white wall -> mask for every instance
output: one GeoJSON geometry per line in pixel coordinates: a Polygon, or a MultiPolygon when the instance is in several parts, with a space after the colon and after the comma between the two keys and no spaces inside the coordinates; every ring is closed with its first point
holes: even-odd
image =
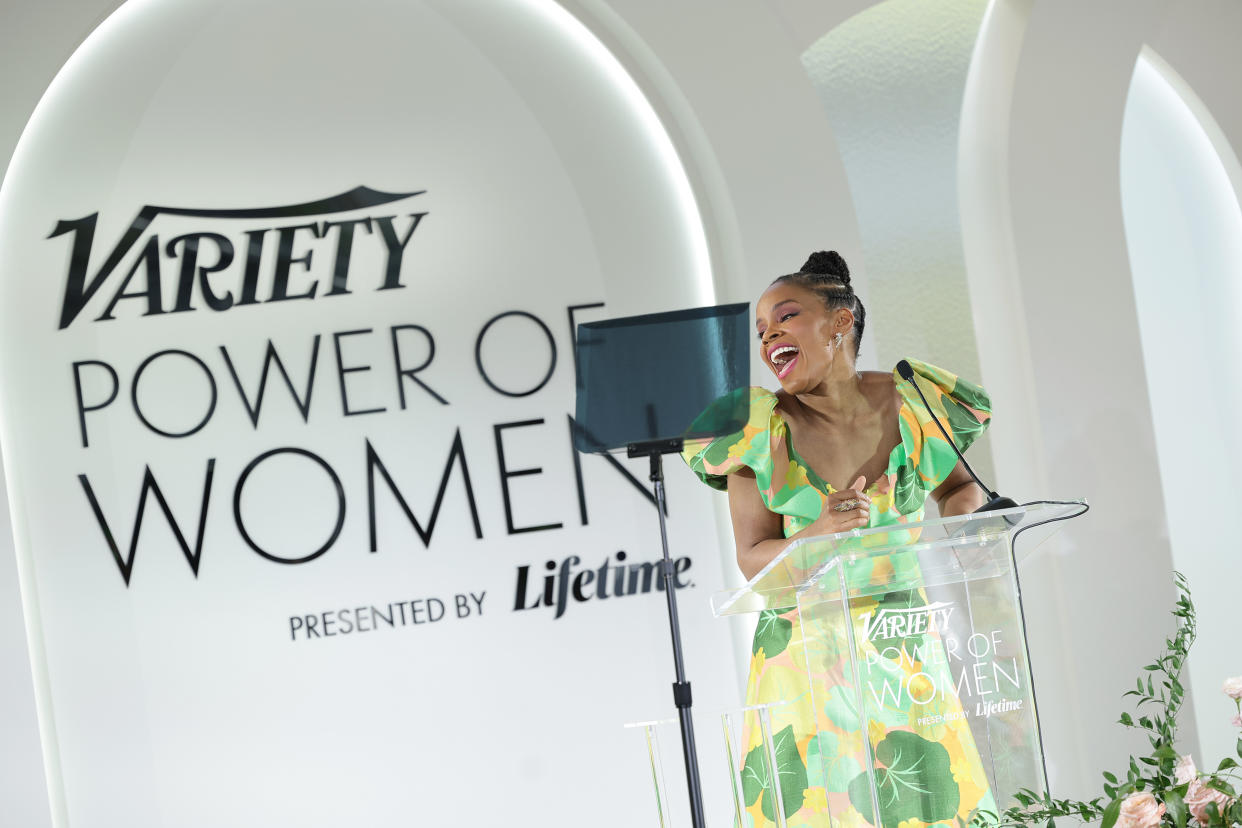
{"type": "Polygon", "coordinates": [[[1238,669],[1237,647],[1230,625],[1229,586],[1221,586],[1221,573],[1242,571],[1242,549],[1225,541],[1213,516],[1232,513],[1237,492],[1232,484],[1242,460],[1242,440],[1233,425],[1242,404],[1242,387],[1226,378],[1242,358],[1242,331],[1236,323],[1242,307],[1242,215],[1233,181],[1239,180],[1236,158],[1227,144],[1217,148],[1208,132],[1220,132],[1213,121],[1206,130],[1202,118],[1210,117],[1201,105],[1191,107],[1185,96],[1193,94],[1155,52],[1147,51],[1136,67],[1127,105],[1122,138],[1122,198],[1162,477],[1162,488],[1171,516],[1167,526],[1176,568],[1190,580],[1198,609],[1199,632],[1189,663],[1190,680],[1198,690],[1194,715],[1204,760],[1232,754],[1238,733],[1228,722],[1236,711],[1233,702],[1215,689],[1238,669]]]}
{"type": "Polygon", "coordinates": [[[963,90],[986,1],[974,0],[929,4],[911,0],[888,0],[859,13],[824,34],[804,52],[803,61],[822,102],[844,159],[863,239],[869,302],[878,309],[867,329],[882,345],[882,352],[870,367],[888,368],[905,355],[941,365],[965,377],[978,377],[978,357],[970,317],[958,206],[956,164],[963,90]]]}
{"type": "MultiPolygon", "coordinates": [[[[51,823],[36,717],[34,695],[8,511],[8,496],[0,500],[0,683],[0,746],[0,794],[13,825],[43,828],[51,823]]],[[[0,158],[5,170],[25,124],[48,84],[79,44],[119,3],[114,0],[75,0],[63,3],[23,2],[5,2],[0,37],[0,91],[0,99],[6,102],[0,110],[0,158]]]]}
{"type": "Polygon", "coordinates": [[[1097,789],[1097,768],[1121,765],[1120,753],[1147,747],[1140,735],[1119,733],[1115,713],[1140,666],[1152,660],[1170,626],[1168,615],[1154,609],[1172,605],[1172,562],[1164,528],[1164,511],[1132,288],[1120,214],[1118,146],[1124,99],[1134,59],[1161,3],[1101,2],[1084,11],[1081,4],[1050,2],[1032,6],[1013,88],[1009,167],[1014,234],[1049,491],[1087,495],[1095,508],[1090,517],[1067,527],[1051,590],[1044,593],[1059,610],[1063,672],[1039,688],[1062,700],[1067,713],[1052,721],[1054,745],[1076,741],[1081,764],[1062,764],[1059,790],[1085,796],[1097,789]],[[1126,630],[1124,635],[1099,634],[1107,630],[1126,630]]]}
{"type": "MultiPolygon", "coordinates": [[[[1155,655],[1170,624],[1172,554],[1120,204],[1119,157],[1122,115],[1135,59],[1145,42],[1155,48],[1194,89],[1234,147],[1242,146],[1242,102],[1234,91],[1242,66],[1235,44],[1242,35],[1242,12],[1233,0],[1097,0],[994,0],[985,21],[965,101],[960,185],[967,271],[982,378],[999,405],[991,440],[1001,490],[1020,499],[1060,495],[1087,496],[1095,506],[1089,517],[1066,527],[1057,553],[1032,562],[1028,582],[1035,664],[1057,664],[1039,684],[1058,795],[1096,794],[1097,773],[1139,743],[1121,738],[1112,722],[1133,673],[1155,655]]],[[[566,3],[621,59],[652,100],[681,151],[706,217],[720,301],[750,300],[771,277],[796,267],[809,250],[834,246],[852,260],[865,288],[867,267],[849,186],[831,126],[799,61],[808,45],[872,2],[809,0],[746,1],[577,0],[566,3]]],[[[55,69],[115,3],[8,1],[0,34],[0,83],[6,88],[0,118],[0,157],[5,158],[55,69]]],[[[32,702],[18,610],[7,600],[0,609],[0,662],[13,681],[0,696],[0,732],[4,732],[0,799],[25,804],[32,826],[41,824],[32,702]]],[[[1205,616],[1222,603],[1221,584],[1192,584],[1205,616]]],[[[10,597],[16,592],[12,553],[0,547],[0,584],[10,597]]],[[[1196,698],[1220,692],[1195,681],[1196,698]]]]}
{"type": "MultiPolygon", "coordinates": [[[[1242,150],[1242,103],[1233,86],[1238,75],[1236,46],[1242,27],[1242,5],[1226,0],[1194,0],[1171,7],[1158,30],[1153,31],[1146,42],[1184,83],[1183,99],[1203,127],[1232,179],[1234,199],[1242,195],[1242,179],[1237,162],[1242,150]]],[[[1192,655],[1190,669],[1196,704],[1194,711],[1204,749],[1203,763],[1214,761],[1237,736],[1221,719],[1222,713],[1233,711],[1219,689],[1224,676],[1242,674],[1242,660],[1229,631],[1237,627],[1232,582],[1242,570],[1242,558],[1237,544],[1219,537],[1213,539],[1211,553],[1199,557],[1197,545],[1178,546],[1177,555],[1191,558],[1196,569],[1204,574],[1192,579],[1201,621],[1201,643],[1192,655]],[[1213,577],[1219,571],[1225,578],[1213,577]]],[[[1236,484],[1216,494],[1231,512],[1238,495],[1236,484]]],[[[1214,450],[1199,456],[1200,462],[1219,465],[1221,461],[1214,450]]],[[[1180,486],[1180,480],[1165,473],[1165,487],[1180,486]]],[[[1214,387],[1229,371],[1212,370],[1214,387]]],[[[1178,512],[1171,522],[1182,518],[1178,512]]],[[[1237,271],[1230,278],[1236,283],[1237,271]]]]}
{"type": "MultiPolygon", "coordinates": [[[[966,116],[977,119],[970,158],[968,256],[973,251],[971,282],[986,383],[1034,415],[1011,429],[1000,419],[992,436],[1002,486],[1023,498],[1033,493],[1081,494],[1093,501],[1092,515],[1065,528],[1060,546],[1032,564],[1027,594],[1052,612],[1031,630],[1038,665],[1041,655],[1059,665],[1052,680],[1038,683],[1049,733],[1060,793],[1092,794],[1099,769],[1119,765],[1124,752],[1143,749],[1143,740],[1110,724],[1134,675],[1158,653],[1170,625],[1172,553],[1161,468],[1149,399],[1169,389],[1149,387],[1121,212],[1120,157],[1122,117],[1135,61],[1146,42],[1176,53],[1202,91],[1233,147],[1242,141],[1235,101],[1220,88],[1239,73],[1238,56],[1223,47],[1242,31],[1235,5],[1218,3],[1108,2],[1090,3],[996,0],[986,25],[966,116]]],[[[1199,579],[1191,584],[1205,617],[1230,603],[1229,587],[1217,579],[1199,579]]],[[[1192,681],[1192,702],[1216,700],[1221,676],[1213,682],[1192,681]]],[[[1183,750],[1197,751],[1193,704],[1183,717],[1183,750]]]]}

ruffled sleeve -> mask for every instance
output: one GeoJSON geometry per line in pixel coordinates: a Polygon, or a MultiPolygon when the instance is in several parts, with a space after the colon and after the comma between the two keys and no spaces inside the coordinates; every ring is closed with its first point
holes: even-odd
{"type": "Polygon", "coordinates": [[[958,448],[964,452],[988,427],[991,417],[991,400],[982,388],[940,368],[913,360],[907,360],[914,372],[913,381],[905,381],[894,371],[896,386],[902,399],[899,423],[902,443],[895,451],[890,466],[896,473],[894,504],[901,513],[910,513],[920,508],[928,493],[940,485],[956,466],[957,457],[915,390],[914,383],[922,390],[927,402],[958,448]]]}
{"type": "Polygon", "coordinates": [[[749,419],[741,430],[713,438],[689,439],[685,441],[682,456],[691,469],[701,480],[714,488],[722,491],[727,489],[727,476],[745,467],[750,468],[763,483],[761,489],[767,486],[772,474],[771,437],[770,431],[776,400],[775,394],[761,387],[742,388],[720,400],[699,417],[689,430],[692,434],[701,423],[717,419],[716,408],[722,405],[731,407],[737,403],[736,394],[749,394],[749,419]]]}

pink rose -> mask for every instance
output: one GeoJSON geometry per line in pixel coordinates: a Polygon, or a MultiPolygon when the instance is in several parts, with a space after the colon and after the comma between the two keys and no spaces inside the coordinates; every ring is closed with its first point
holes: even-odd
{"type": "Polygon", "coordinates": [[[1215,802],[1219,811],[1223,813],[1232,803],[1232,798],[1222,792],[1210,788],[1200,779],[1196,778],[1191,780],[1184,800],[1187,807],[1196,820],[1202,825],[1206,825],[1208,820],[1207,808],[1210,803],[1215,802]]]}
{"type": "Polygon", "coordinates": [[[1186,784],[1197,777],[1197,770],[1192,757],[1188,754],[1179,758],[1174,768],[1174,774],[1177,785],[1186,784]]]}
{"type": "Polygon", "coordinates": [[[1242,700],[1242,676],[1237,676],[1226,679],[1223,685],[1223,692],[1232,699],[1237,700],[1242,700]]]}
{"type": "Polygon", "coordinates": [[[1162,803],[1158,802],[1152,794],[1147,792],[1133,792],[1123,800],[1116,824],[1117,828],[1158,828],[1161,818],[1166,813],[1166,806],[1162,803]]]}

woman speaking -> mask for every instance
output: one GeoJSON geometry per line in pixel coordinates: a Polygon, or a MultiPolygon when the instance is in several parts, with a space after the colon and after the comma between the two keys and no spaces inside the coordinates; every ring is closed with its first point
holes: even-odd
{"type": "MultiPolygon", "coordinates": [[[[739,568],[749,580],[795,539],[922,520],[926,495],[933,496],[943,517],[973,512],[984,499],[912,387],[916,382],[959,449],[964,450],[987,428],[991,406],[985,391],[941,369],[912,360],[913,381],[882,372],[858,372],[856,363],[866,312],[851,287],[848,266],[835,251],[813,254],[798,272],[779,277],[761,294],[756,307],[756,327],[762,359],[779,381],[779,392],[750,388],[749,420],[741,432],[687,443],[684,457],[703,482],[727,492],[739,568]]],[[[970,729],[953,694],[918,692],[917,683],[933,672],[904,649],[869,654],[881,675],[863,674],[863,682],[903,681],[911,693],[868,693],[868,716],[860,718],[853,692],[832,693],[816,711],[806,684],[806,647],[796,611],[764,611],[756,631],[747,689],[747,705],[786,703],[772,709],[784,810],[790,826],[828,826],[829,802],[836,821],[852,828],[866,821],[889,828],[967,821],[977,809],[996,810],[970,729]],[[873,749],[895,731],[903,734],[875,756],[887,767],[877,778],[881,815],[872,819],[867,777],[858,759],[864,737],[873,749]],[[894,760],[891,744],[902,746],[905,759],[894,760]]],[[[742,779],[764,780],[758,728],[748,717],[743,749],[746,761],[742,779]]],[[[774,821],[774,796],[752,784],[743,786],[756,828],[774,821]]],[[[849,663],[843,640],[813,645],[838,648],[835,665],[822,680],[845,675],[849,663]]],[[[873,596],[869,606],[896,600],[924,600],[910,594],[873,596]]],[[[869,611],[865,600],[854,617],[869,611]]]]}

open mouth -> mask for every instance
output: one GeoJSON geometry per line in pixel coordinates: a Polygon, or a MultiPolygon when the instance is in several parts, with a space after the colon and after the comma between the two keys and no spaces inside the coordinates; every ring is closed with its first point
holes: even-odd
{"type": "Polygon", "coordinates": [[[781,345],[771,350],[768,355],[769,360],[776,371],[778,379],[783,379],[792,369],[798,358],[799,349],[789,345],[781,345]]]}

